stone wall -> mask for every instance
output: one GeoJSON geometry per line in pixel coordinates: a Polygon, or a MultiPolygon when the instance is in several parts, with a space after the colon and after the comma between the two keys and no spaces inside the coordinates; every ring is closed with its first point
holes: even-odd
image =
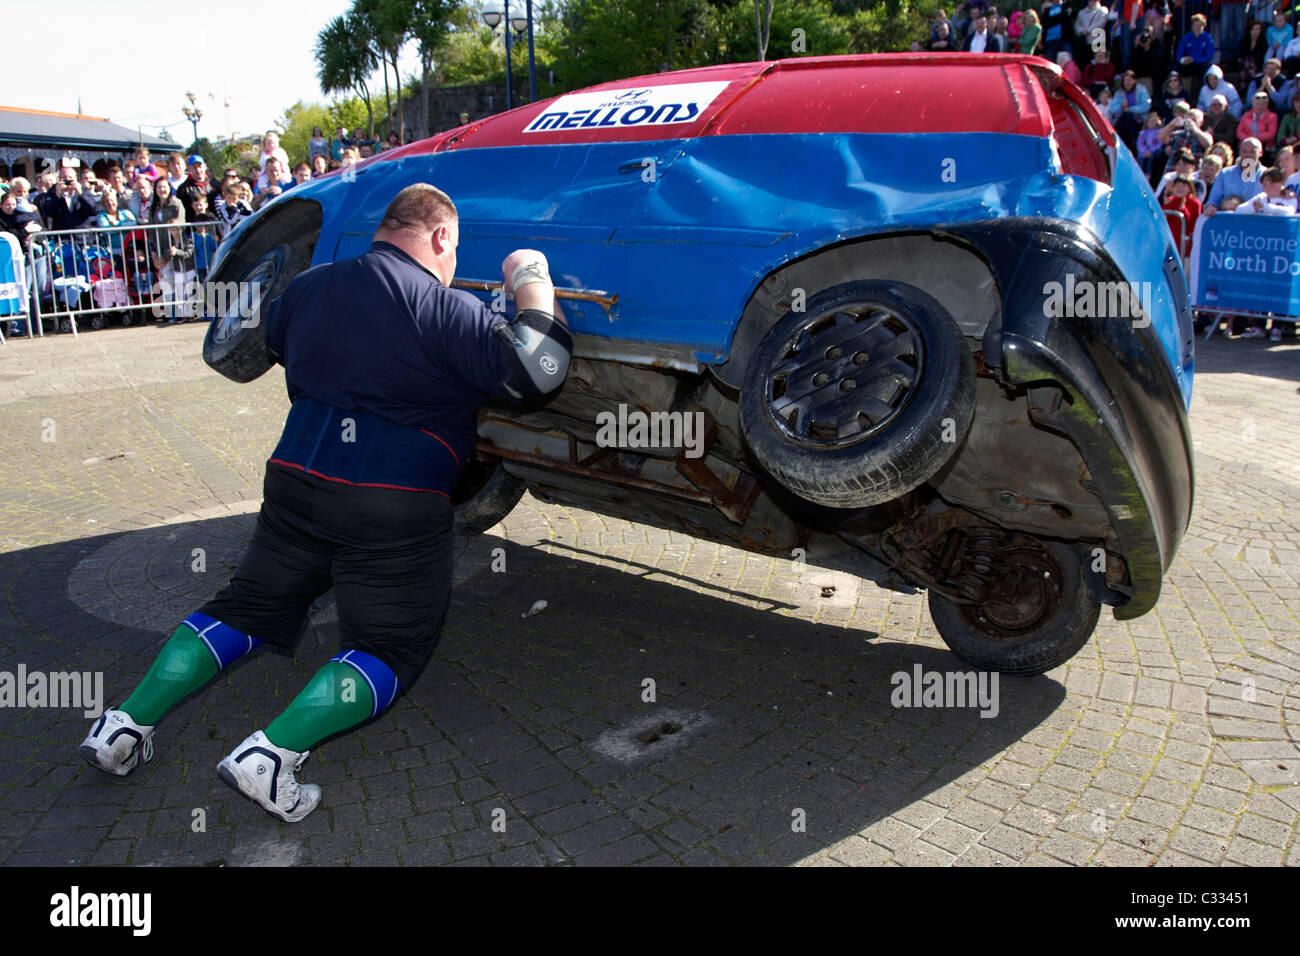
{"type": "MultiPolygon", "coordinates": [[[[431,134],[461,125],[461,114],[467,114],[470,122],[506,110],[506,93],[504,81],[496,83],[488,83],[448,87],[431,87],[429,102],[431,134]]],[[[417,84],[404,104],[404,116],[408,140],[421,136],[422,105],[420,88],[417,84]]],[[[528,87],[527,72],[521,76],[514,76],[515,105],[527,103],[528,87]]],[[[378,119],[383,117],[382,94],[375,102],[378,119]]]]}

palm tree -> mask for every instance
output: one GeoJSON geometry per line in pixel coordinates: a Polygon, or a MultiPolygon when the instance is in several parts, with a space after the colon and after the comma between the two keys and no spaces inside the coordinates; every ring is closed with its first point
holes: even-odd
{"type": "Polygon", "coordinates": [[[763,10],[764,4],[763,0],[754,0],[757,41],[760,61],[764,61],[769,43],[771,27],[771,21],[773,10],[773,0],[765,0],[766,22],[763,17],[763,10]]]}
{"type": "MultiPolygon", "coordinates": [[[[365,34],[371,45],[374,53],[384,64],[386,101],[388,97],[387,71],[390,64],[393,70],[396,90],[399,136],[405,138],[404,116],[401,106],[401,78],[398,61],[401,48],[411,34],[415,17],[415,0],[354,0],[353,10],[365,24],[365,34]]],[[[391,100],[389,106],[389,131],[393,128],[391,100]]]]}
{"type": "Polygon", "coordinates": [[[429,115],[429,75],[435,53],[445,44],[450,31],[450,16],[457,6],[456,0],[415,0],[412,23],[411,34],[418,43],[422,70],[422,135],[426,138],[431,135],[429,115]]]}
{"type": "Polygon", "coordinates": [[[317,75],[323,93],[327,95],[352,92],[357,94],[367,108],[369,136],[374,137],[373,109],[367,82],[377,63],[373,52],[365,39],[363,26],[353,14],[337,16],[326,24],[317,37],[314,53],[318,68],[317,75]]]}

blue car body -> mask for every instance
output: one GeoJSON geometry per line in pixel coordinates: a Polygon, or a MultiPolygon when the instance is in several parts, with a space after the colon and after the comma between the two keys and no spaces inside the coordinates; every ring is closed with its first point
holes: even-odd
{"type": "MultiPolygon", "coordinates": [[[[1081,487],[1105,504],[1095,512],[1066,503],[1037,523],[1009,515],[1010,524],[1048,537],[1092,542],[1114,558],[1096,592],[1121,617],[1135,617],[1153,606],[1192,509],[1192,463],[1187,418],[1194,370],[1191,319],[1181,257],[1145,177],[1102,116],[1047,62],[1030,57],[945,55],[830,58],[738,65],[622,81],[596,88],[612,98],[656,95],[678,83],[721,89],[684,122],[638,125],[630,117],[673,117],[677,110],[640,113],[575,109],[566,97],[518,109],[399,149],[290,190],[238,227],[218,252],[214,278],[275,221],[310,223],[313,266],[364,253],[389,201],[407,184],[433,182],[457,202],[461,224],[458,276],[491,282],[510,251],[527,246],[547,253],[557,288],[597,291],[606,301],[563,301],[581,358],[709,378],[725,389],[738,389],[755,342],[771,319],[746,327],[758,300],[829,250],[860,249],[863,263],[915,260],[921,239],[982,264],[983,314],[958,317],[984,373],[1029,395],[1026,423],[1067,437],[1080,458],[1081,487]],[[1140,286],[1142,315],[1052,315],[1047,288],[1066,281],[1140,286]],[[1033,406],[1040,382],[1065,395],[1049,409],[1033,406]],[[1076,534],[1062,513],[1083,522],[1076,534]]],[[[779,552],[796,538],[737,531],[730,541],[779,552]]],[[[972,477],[949,497],[989,517],[996,513],[973,504],[972,477]]],[[[538,487],[537,455],[515,462],[538,487]]],[[[927,574],[904,568],[906,582],[938,586],[927,574]]],[[[985,431],[990,448],[1027,447],[985,431]]],[[[745,468],[739,464],[722,482],[736,491],[745,468]]],[[[1063,480],[1043,473],[1044,487],[1063,480]]]]}

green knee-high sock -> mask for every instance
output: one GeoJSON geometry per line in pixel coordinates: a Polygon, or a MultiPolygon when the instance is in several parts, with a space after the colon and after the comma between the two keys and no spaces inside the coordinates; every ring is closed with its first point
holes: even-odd
{"type": "Polygon", "coordinates": [[[367,681],[361,678],[356,670],[340,662],[331,660],[323,666],[282,714],[266,727],[265,735],[275,746],[299,752],[308,750],[324,738],[358,725],[371,717],[374,706],[374,698],[367,681]]]}
{"type": "Polygon", "coordinates": [[[207,646],[188,625],[178,627],[156,658],[147,674],[130,696],[120,707],[136,722],[147,726],[157,724],[169,709],[189,694],[199,688],[217,674],[220,668],[207,646]]]}

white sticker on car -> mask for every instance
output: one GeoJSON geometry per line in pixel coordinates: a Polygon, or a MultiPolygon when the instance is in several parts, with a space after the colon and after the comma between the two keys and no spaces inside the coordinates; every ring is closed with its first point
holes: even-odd
{"type": "Polygon", "coordinates": [[[525,127],[525,133],[570,129],[615,129],[682,124],[696,120],[730,82],[711,81],[569,94],[560,97],[525,127]]]}

